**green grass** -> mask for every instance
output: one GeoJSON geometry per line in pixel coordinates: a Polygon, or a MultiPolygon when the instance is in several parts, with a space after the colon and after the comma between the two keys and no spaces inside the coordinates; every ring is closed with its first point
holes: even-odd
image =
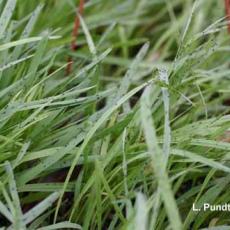
{"type": "Polygon", "coordinates": [[[86,1],[84,13],[80,18],[81,26],[77,40],[78,50],[70,50],[71,36],[76,9],[79,1],[69,0],[47,1],[5,0],[0,3],[0,229],[38,229],[42,230],[55,229],[125,229],[129,230],[200,229],[229,229],[230,223],[229,212],[195,212],[191,209],[194,202],[197,207],[202,207],[203,203],[218,204],[230,203],[229,185],[230,181],[230,155],[229,130],[230,126],[229,105],[229,60],[229,36],[225,18],[224,1],[208,0],[171,0],[116,0],[112,1],[100,0],[86,1]],[[72,72],[66,77],[67,61],[70,56],[73,61],[72,72]]]}

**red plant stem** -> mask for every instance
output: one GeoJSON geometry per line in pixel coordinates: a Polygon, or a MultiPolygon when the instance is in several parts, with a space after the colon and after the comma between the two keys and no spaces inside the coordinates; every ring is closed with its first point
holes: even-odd
{"type": "MultiPolygon", "coordinates": [[[[74,51],[77,49],[77,40],[79,32],[80,24],[80,20],[78,16],[79,13],[79,15],[83,15],[84,9],[85,0],[80,0],[78,12],[78,15],[76,12],[76,14],[74,22],[74,25],[72,33],[71,50],[74,51]]],[[[69,57],[68,59],[68,63],[66,71],[66,75],[68,75],[70,74],[72,70],[72,66],[73,62],[72,57],[69,57]]]]}
{"type": "Polygon", "coordinates": [[[225,6],[226,14],[226,18],[228,22],[228,32],[230,35],[230,0],[225,0],[225,6]]]}

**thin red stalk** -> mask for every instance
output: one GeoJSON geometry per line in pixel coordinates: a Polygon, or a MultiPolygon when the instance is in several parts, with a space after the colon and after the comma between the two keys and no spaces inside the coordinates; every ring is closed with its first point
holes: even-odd
{"type": "MultiPolygon", "coordinates": [[[[80,24],[80,20],[77,14],[83,15],[84,10],[85,0],[80,0],[78,12],[78,14],[76,12],[76,14],[74,22],[74,25],[72,33],[71,50],[74,51],[77,49],[77,40],[79,32],[80,24]]],[[[69,57],[68,59],[68,63],[66,71],[66,75],[68,75],[70,74],[72,70],[72,66],[73,62],[72,57],[69,57]]]]}
{"type": "Polygon", "coordinates": [[[226,18],[228,22],[228,31],[230,35],[230,0],[225,0],[225,6],[226,14],[226,18]]]}

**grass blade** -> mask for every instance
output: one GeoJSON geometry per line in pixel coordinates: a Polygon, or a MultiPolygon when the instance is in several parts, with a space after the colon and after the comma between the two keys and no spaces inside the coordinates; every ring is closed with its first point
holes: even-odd
{"type": "Polygon", "coordinates": [[[151,86],[146,88],[146,89],[142,97],[141,102],[141,118],[143,126],[145,137],[149,152],[150,152],[153,166],[161,196],[165,206],[171,225],[172,229],[177,230],[182,229],[182,225],[179,214],[177,206],[171,187],[169,180],[164,167],[165,163],[165,159],[161,150],[159,147],[152,119],[151,108],[150,98],[151,90],[151,86]]]}

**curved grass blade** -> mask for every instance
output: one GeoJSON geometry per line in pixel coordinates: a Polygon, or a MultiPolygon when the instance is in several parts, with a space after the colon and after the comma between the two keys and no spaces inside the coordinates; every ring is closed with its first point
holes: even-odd
{"type": "Polygon", "coordinates": [[[166,210],[168,216],[173,230],[182,230],[182,225],[177,205],[173,194],[168,176],[165,170],[165,159],[160,148],[158,144],[157,138],[154,126],[152,119],[151,104],[150,100],[151,90],[151,86],[148,86],[145,91],[141,99],[141,119],[143,126],[146,142],[147,146],[152,159],[152,163],[158,184],[159,191],[165,206],[166,210]]]}

